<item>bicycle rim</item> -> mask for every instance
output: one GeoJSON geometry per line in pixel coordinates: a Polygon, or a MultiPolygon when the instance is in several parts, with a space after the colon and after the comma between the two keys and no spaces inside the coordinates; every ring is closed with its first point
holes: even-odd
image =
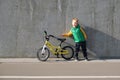
{"type": "Polygon", "coordinates": [[[69,53],[67,54],[61,54],[62,58],[67,59],[65,60],[70,60],[74,55],[74,51],[72,47],[68,46],[63,47],[64,50],[68,50],[69,53]]]}
{"type": "Polygon", "coordinates": [[[37,52],[37,58],[41,61],[45,61],[49,58],[50,54],[48,47],[47,49],[46,47],[43,52],[42,49],[44,48],[40,48],[37,52]]]}

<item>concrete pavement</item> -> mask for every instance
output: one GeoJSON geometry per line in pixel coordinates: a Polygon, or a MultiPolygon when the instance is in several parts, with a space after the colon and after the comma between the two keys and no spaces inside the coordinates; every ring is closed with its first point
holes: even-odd
{"type": "MultiPolygon", "coordinates": [[[[4,63],[3,62],[5,63],[8,62],[42,62],[40,61],[36,58],[0,58],[0,62],[4,63]]],[[[120,59],[89,59],[91,60],[87,62],[120,62],[120,59]]],[[[66,62],[66,60],[65,60],[62,58],[50,58],[45,62],[66,62]]],[[[70,61],[67,61],[68,62],[75,62],[74,59],[70,61]]],[[[80,62],[85,62],[85,60],[80,60],[82,61],[77,61],[80,62]]]]}
{"type": "Polygon", "coordinates": [[[49,80],[47,79],[52,80],[104,80],[120,80],[120,69],[119,71],[120,65],[120,61],[119,59],[115,59],[99,60],[95,60],[87,61],[83,60],[76,62],[74,60],[68,61],[63,60],[65,59],[59,58],[51,58],[46,61],[47,62],[42,62],[40,61],[36,58],[5,58],[0,58],[0,80],[49,80]]]}

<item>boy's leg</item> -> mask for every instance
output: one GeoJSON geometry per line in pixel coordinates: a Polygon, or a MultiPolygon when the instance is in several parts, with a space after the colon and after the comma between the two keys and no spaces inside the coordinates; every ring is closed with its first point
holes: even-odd
{"type": "Polygon", "coordinates": [[[76,43],[75,48],[75,57],[78,61],[79,60],[78,55],[78,54],[80,50],[80,43],[76,43]]]}
{"type": "Polygon", "coordinates": [[[84,42],[82,42],[81,45],[82,50],[84,58],[88,60],[87,53],[86,45],[86,41],[84,42]]]}

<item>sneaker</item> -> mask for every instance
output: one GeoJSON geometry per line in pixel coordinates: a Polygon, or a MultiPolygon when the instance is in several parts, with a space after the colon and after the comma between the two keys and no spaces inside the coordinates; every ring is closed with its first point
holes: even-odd
{"type": "Polygon", "coordinates": [[[73,61],[77,62],[79,60],[76,59],[73,61]]]}
{"type": "Polygon", "coordinates": [[[89,59],[84,59],[87,61],[89,61],[89,59]]]}
{"type": "Polygon", "coordinates": [[[79,58],[75,58],[75,61],[80,61],[80,59],[79,58]]]}
{"type": "Polygon", "coordinates": [[[86,57],[85,56],[85,61],[89,61],[90,60],[86,57]]]}
{"type": "Polygon", "coordinates": [[[79,61],[80,61],[79,57],[76,57],[76,60],[79,61]]]}

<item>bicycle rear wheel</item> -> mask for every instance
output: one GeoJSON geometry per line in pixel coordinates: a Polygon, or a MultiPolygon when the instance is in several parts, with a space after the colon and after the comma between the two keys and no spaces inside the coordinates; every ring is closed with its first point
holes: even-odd
{"type": "Polygon", "coordinates": [[[48,48],[45,48],[44,51],[42,51],[43,47],[41,48],[37,51],[37,58],[41,61],[46,61],[49,57],[50,56],[50,52],[48,48]]]}
{"type": "Polygon", "coordinates": [[[68,54],[61,54],[62,58],[64,58],[66,60],[70,60],[74,55],[74,49],[70,46],[66,46],[62,48],[64,49],[62,50],[68,50],[68,54]]]}

